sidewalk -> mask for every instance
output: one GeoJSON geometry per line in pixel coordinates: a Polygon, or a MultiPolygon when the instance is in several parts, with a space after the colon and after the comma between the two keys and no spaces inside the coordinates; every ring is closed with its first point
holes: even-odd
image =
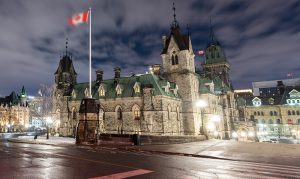
{"type": "MultiPolygon", "coordinates": [[[[224,140],[208,140],[206,141],[177,144],[149,145],[134,146],[118,145],[114,144],[95,146],[101,148],[107,148],[119,150],[125,150],[135,152],[144,152],[159,153],[171,155],[177,155],[197,157],[222,159],[227,160],[246,161],[266,163],[272,163],[288,165],[300,166],[300,144],[280,144],[274,143],[240,142],[224,140]]],[[[23,137],[12,139],[8,139],[12,142],[18,142],[53,145],[60,146],[66,146],[75,145],[75,139],[71,138],[61,137],[50,137],[49,141],[44,136],[40,136],[35,141],[32,136],[23,137]]]]}
{"type": "Polygon", "coordinates": [[[27,143],[36,144],[40,144],[53,145],[62,146],[75,145],[75,139],[73,138],[65,137],[61,137],[49,136],[49,139],[46,139],[46,136],[38,136],[38,138],[36,139],[34,139],[34,136],[20,136],[17,138],[12,138],[8,139],[9,141],[14,142],[27,143]]]}

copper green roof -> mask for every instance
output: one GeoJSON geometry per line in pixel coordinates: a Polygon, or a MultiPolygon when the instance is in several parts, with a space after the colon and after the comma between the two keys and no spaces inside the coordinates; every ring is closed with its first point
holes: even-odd
{"type": "MultiPolygon", "coordinates": [[[[114,79],[103,80],[100,84],[95,83],[97,82],[92,82],[92,94],[93,98],[99,99],[112,99],[117,98],[134,97],[138,97],[142,96],[143,88],[149,87],[153,88],[153,95],[155,96],[160,95],[178,98],[172,91],[166,92],[164,87],[167,86],[168,81],[163,77],[152,74],[142,74],[144,75],[139,75],[128,77],[122,77],[116,80],[114,79]],[[103,86],[105,90],[105,96],[99,96],[98,90],[100,86],[103,86]],[[140,85],[140,92],[135,94],[134,88],[133,88],[136,82],[140,85]],[[118,85],[122,88],[122,92],[119,96],[115,90],[118,85]]],[[[73,89],[76,94],[76,98],[73,98],[73,100],[82,100],[85,96],[85,91],[89,86],[88,82],[84,83],[79,83],[75,85],[73,89]]],[[[170,85],[170,89],[174,89],[177,84],[169,82],[170,85]]]]}

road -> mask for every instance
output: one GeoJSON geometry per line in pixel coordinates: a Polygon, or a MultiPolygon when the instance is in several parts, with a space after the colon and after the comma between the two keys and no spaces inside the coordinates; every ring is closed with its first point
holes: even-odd
{"type": "Polygon", "coordinates": [[[134,152],[113,150],[108,148],[92,148],[84,146],[58,146],[34,144],[14,143],[3,141],[0,144],[0,178],[6,179],[31,178],[29,179],[48,178],[58,179],[62,178],[66,179],[71,178],[94,178],[98,179],[107,178],[124,178],[128,177],[135,178],[157,178],[161,179],[174,178],[184,179],[209,178],[269,178],[300,178],[300,166],[293,166],[269,164],[250,162],[223,160],[204,158],[189,157],[172,155],[155,154],[144,152],[134,152]]]}

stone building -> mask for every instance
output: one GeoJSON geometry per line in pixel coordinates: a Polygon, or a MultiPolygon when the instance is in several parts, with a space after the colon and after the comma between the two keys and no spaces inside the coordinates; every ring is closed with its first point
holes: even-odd
{"type": "MultiPolygon", "coordinates": [[[[122,76],[120,67],[114,68],[115,75],[112,79],[103,80],[103,70],[96,70],[96,81],[92,81],[92,97],[100,101],[99,124],[99,133],[112,133],[127,134],[138,133],[148,135],[197,135],[204,134],[210,136],[209,132],[217,132],[219,137],[226,138],[230,137],[231,130],[233,130],[233,122],[237,117],[237,113],[234,96],[233,89],[230,82],[229,73],[230,66],[219,42],[214,39],[208,45],[206,49],[206,61],[202,64],[203,70],[198,73],[195,70],[194,53],[190,34],[182,34],[178,23],[174,17],[169,35],[162,37],[163,45],[161,54],[163,71],[160,64],[153,65],[151,72],[144,74],[139,74],[128,76],[122,76]],[[199,100],[204,100],[207,105],[203,108],[196,105],[199,100]],[[207,126],[213,121],[215,124],[213,129],[208,130],[207,126]],[[218,116],[219,120],[217,121],[212,120],[213,116],[218,116]]],[[[88,83],[77,83],[76,78],[77,74],[74,68],[70,53],[66,52],[63,56],[55,73],[55,81],[56,87],[53,99],[53,112],[55,121],[59,124],[59,131],[60,135],[67,136],[74,135],[75,129],[78,122],[78,116],[79,106],[82,99],[88,97],[89,90],[88,83]]]]}
{"type": "Polygon", "coordinates": [[[237,99],[241,116],[243,116],[244,121],[255,123],[257,136],[261,140],[268,140],[271,138],[300,138],[300,86],[288,86],[282,85],[282,82],[278,81],[278,84],[276,88],[276,92],[269,95],[264,94],[260,96],[248,96],[240,97],[237,99]]]}
{"type": "Polygon", "coordinates": [[[0,98],[0,132],[17,132],[25,130],[29,123],[29,111],[27,99],[27,93],[24,87],[24,85],[21,90],[21,91],[20,95],[18,95],[14,92],[12,92],[9,96],[3,97],[0,98]]]}

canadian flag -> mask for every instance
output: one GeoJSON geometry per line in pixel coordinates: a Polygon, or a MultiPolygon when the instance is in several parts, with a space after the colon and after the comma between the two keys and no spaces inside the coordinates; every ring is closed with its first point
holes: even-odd
{"type": "Polygon", "coordinates": [[[72,17],[68,19],[68,24],[74,27],[78,25],[79,24],[83,23],[87,23],[88,21],[89,11],[85,11],[85,12],[80,13],[72,16],[72,17]]]}

